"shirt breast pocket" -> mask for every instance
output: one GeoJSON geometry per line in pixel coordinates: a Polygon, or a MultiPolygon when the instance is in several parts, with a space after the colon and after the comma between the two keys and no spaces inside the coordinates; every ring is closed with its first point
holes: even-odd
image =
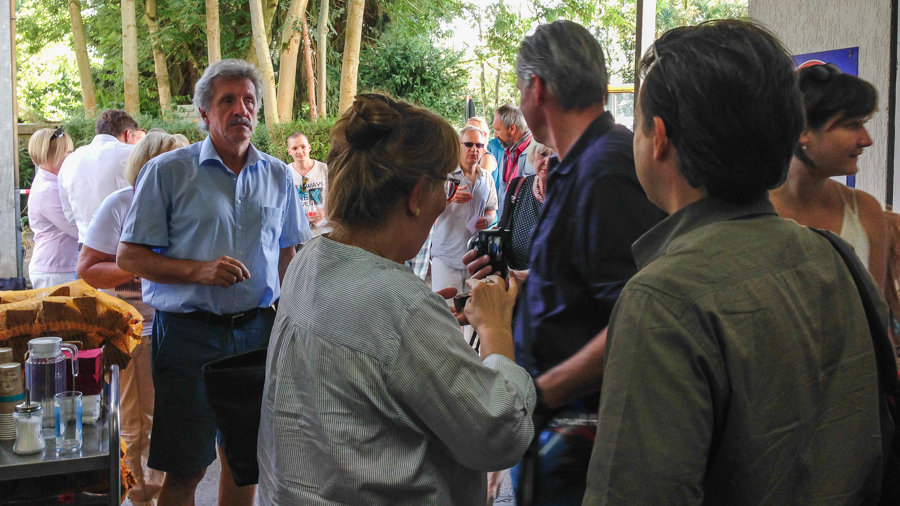
{"type": "Polygon", "coordinates": [[[261,241],[264,246],[270,247],[278,244],[281,230],[284,213],[284,209],[276,207],[262,207],[261,220],[261,241]]]}

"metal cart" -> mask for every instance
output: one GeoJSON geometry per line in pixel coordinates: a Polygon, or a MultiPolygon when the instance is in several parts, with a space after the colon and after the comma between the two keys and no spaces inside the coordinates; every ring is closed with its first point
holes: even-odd
{"type": "MultiPolygon", "coordinates": [[[[108,470],[110,486],[110,492],[107,497],[92,495],[89,504],[98,504],[101,499],[105,505],[116,506],[120,504],[121,475],[120,462],[120,419],[119,368],[115,365],[111,365],[108,407],[105,415],[94,424],[85,424],[83,430],[83,447],[75,456],[57,456],[54,438],[47,439],[44,452],[30,455],[20,455],[13,452],[13,441],[0,441],[0,482],[61,475],[86,471],[108,470]]],[[[0,505],[4,502],[0,497],[0,505]]]]}

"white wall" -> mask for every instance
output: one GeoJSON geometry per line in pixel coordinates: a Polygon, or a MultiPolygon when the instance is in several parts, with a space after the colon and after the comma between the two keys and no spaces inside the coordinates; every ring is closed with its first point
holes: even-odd
{"type": "MultiPolygon", "coordinates": [[[[879,110],[868,124],[868,129],[874,143],[859,159],[859,172],[855,186],[875,196],[883,205],[886,197],[887,177],[888,95],[890,64],[890,40],[891,2],[887,0],[748,0],[750,18],[766,26],[780,38],[792,54],[799,54],[851,47],[859,47],[859,77],[872,83],[878,92],[879,110]]],[[[900,195],[894,198],[900,204],[900,195]]]]}

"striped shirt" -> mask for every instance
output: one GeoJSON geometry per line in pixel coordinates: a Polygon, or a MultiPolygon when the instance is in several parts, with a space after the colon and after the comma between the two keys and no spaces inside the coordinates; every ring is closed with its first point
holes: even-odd
{"type": "Polygon", "coordinates": [[[260,504],[359,505],[473,505],[486,503],[486,471],[505,469],[519,461],[533,435],[531,416],[535,401],[534,385],[526,371],[504,356],[492,355],[483,361],[459,336],[459,327],[442,298],[432,292],[408,267],[320,236],[307,243],[291,264],[283,285],[283,296],[270,342],[259,440],[260,504]]]}

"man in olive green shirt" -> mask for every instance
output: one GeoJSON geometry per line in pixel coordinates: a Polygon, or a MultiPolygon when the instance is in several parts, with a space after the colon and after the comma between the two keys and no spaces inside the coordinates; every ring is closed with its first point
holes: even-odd
{"type": "Polygon", "coordinates": [[[779,42],[767,31],[745,22],[721,21],[664,33],[642,62],[643,82],[637,109],[634,148],[638,176],[651,201],[671,215],[632,246],[639,271],[625,287],[611,318],[597,434],[583,504],[716,504],[739,505],[788,504],[862,504],[878,498],[882,463],[882,425],[872,341],[856,287],[841,257],[825,239],[791,221],[778,218],[766,192],[782,182],[803,125],[802,102],[793,79],[793,63],[779,42]]]}

